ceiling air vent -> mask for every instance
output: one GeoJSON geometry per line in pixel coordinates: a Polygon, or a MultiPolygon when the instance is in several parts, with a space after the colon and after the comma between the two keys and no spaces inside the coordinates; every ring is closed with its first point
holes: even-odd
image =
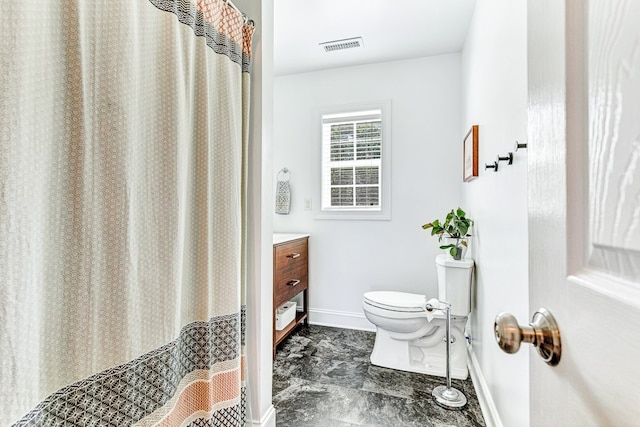
{"type": "Polygon", "coordinates": [[[353,38],[324,42],[320,44],[326,52],[330,52],[347,49],[354,48],[358,48],[363,47],[363,41],[361,36],[353,38]]]}

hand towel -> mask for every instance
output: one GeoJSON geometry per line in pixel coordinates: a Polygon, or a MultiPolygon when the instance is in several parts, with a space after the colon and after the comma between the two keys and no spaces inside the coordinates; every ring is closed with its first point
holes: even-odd
{"type": "Polygon", "coordinates": [[[285,215],[289,213],[290,208],[290,204],[291,194],[289,182],[288,180],[284,181],[278,180],[276,189],[275,212],[277,214],[281,214],[285,215]]]}

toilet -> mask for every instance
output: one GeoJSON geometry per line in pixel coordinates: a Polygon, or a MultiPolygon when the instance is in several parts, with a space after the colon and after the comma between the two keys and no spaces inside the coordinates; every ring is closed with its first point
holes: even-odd
{"type": "MultiPolygon", "coordinates": [[[[435,296],[392,291],[376,291],[364,293],[363,308],[366,318],[376,326],[377,331],[373,350],[370,359],[372,364],[388,368],[445,377],[446,363],[445,333],[446,313],[436,310],[429,313],[425,309],[427,302],[435,296]]],[[[438,281],[438,292],[437,299],[451,304],[451,327],[450,370],[452,378],[463,379],[468,378],[466,341],[464,331],[468,316],[471,310],[471,281],[474,262],[468,259],[454,260],[447,255],[441,254],[436,257],[436,265],[438,281]]]]}

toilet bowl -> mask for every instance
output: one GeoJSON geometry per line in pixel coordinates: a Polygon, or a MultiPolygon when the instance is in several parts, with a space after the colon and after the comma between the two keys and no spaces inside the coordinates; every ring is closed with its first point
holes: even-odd
{"type": "MultiPolygon", "coordinates": [[[[376,326],[376,338],[370,359],[372,364],[394,369],[446,377],[446,360],[445,335],[446,315],[444,311],[427,312],[425,306],[432,297],[418,294],[392,291],[376,291],[364,293],[363,304],[364,315],[376,326]]],[[[444,255],[437,255],[436,262],[438,277],[438,294],[437,299],[451,304],[451,332],[450,361],[451,377],[459,379],[468,378],[466,345],[464,331],[470,309],[471,274],[473,269],[473,261],[468,259],[456,261],[444,255]]]]}

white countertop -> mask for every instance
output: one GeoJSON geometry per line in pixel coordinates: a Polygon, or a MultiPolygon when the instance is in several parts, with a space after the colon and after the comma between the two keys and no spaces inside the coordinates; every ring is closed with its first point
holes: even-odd
{"type": "Polygon", "coordinates": [[[273,244],[279,244],[303,238],[311,236],[309,234],[301,233],[274,233],[273,236],[273,244]]]}

